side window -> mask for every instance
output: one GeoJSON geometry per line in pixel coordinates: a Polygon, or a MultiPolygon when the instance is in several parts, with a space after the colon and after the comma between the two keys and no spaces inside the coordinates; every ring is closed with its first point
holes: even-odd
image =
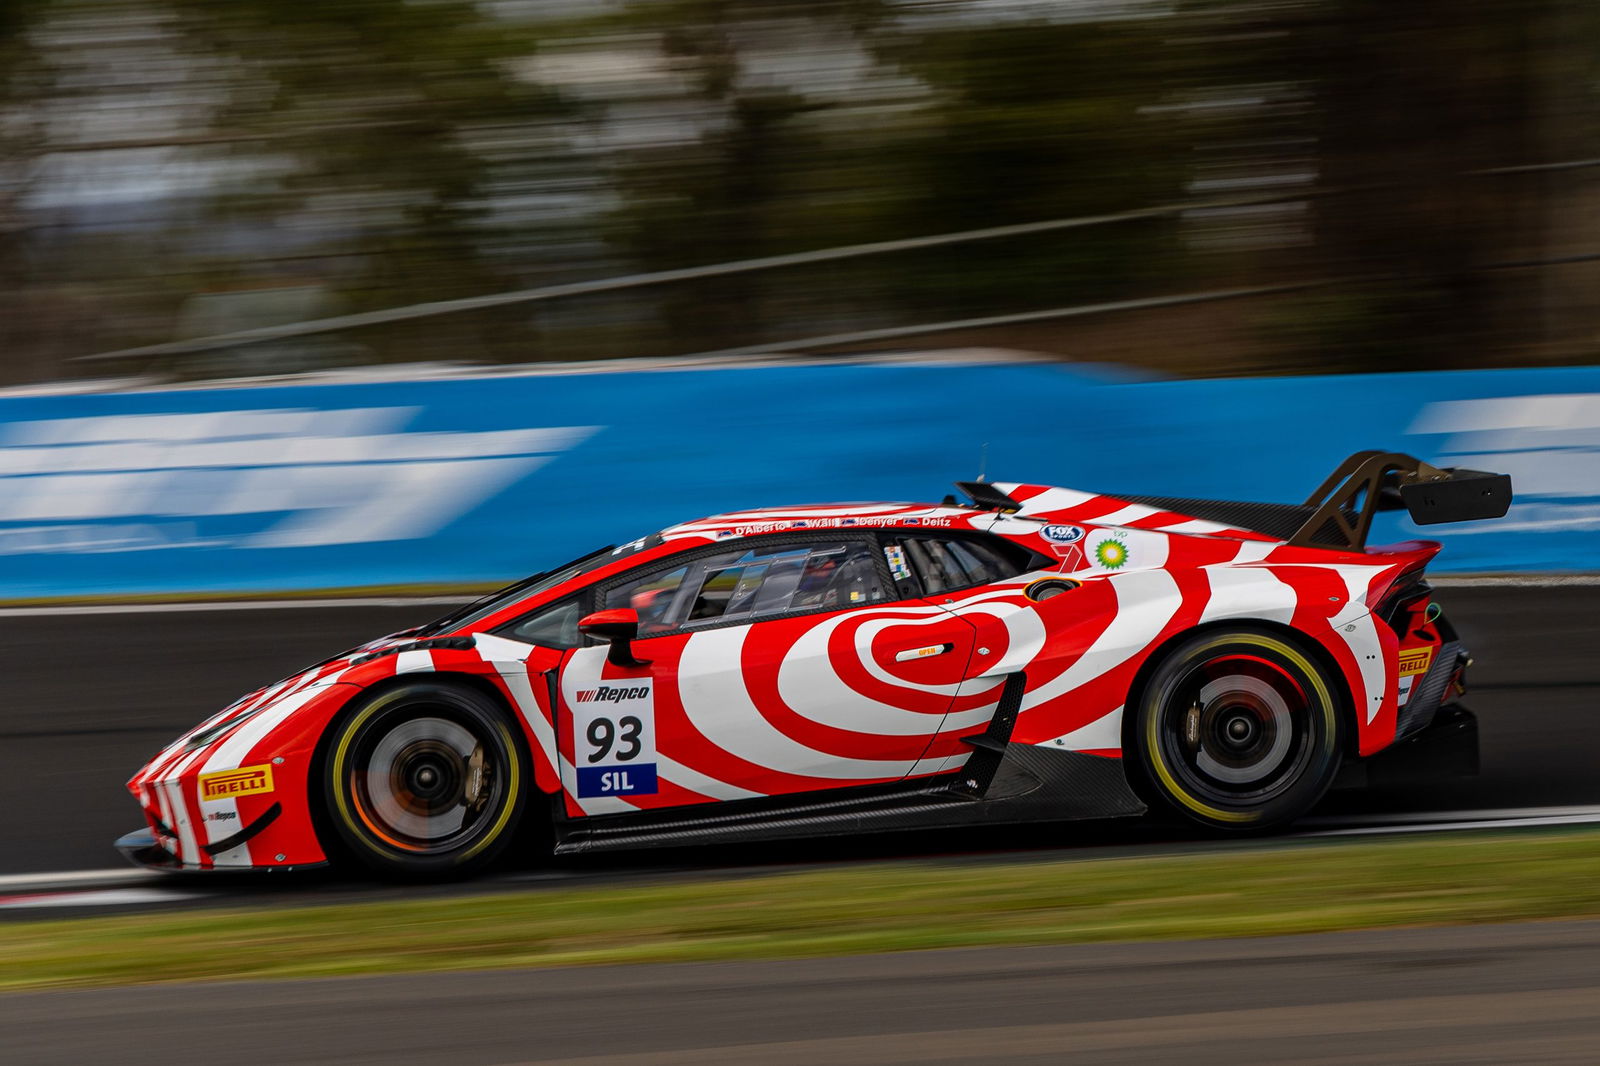
{"type": "Polygon", "coordinates": [[[1022,552],[1009,552],[998,546],[970,539],[948,539],[929,537],[907,537],[900,542],[922,582],[927,595],[999,581],[1023,572],[1022,552]]]}
{"type": "Polygon", "coordinates": [[[639,632],[641,636],[655,635],[673,629],[674,608],[681,596],[684,582],[691,569],[691,565],[682,565],[667,571],[656,571],[613,588],[606,593],[603,606],[608,609],[631,607],[639,613],[639,632]]]}
{"type": "Polygon", "coordinates": [[[665,632],[678,626],[693,627],[738,620],[744,621],[794,612],[833,609],[884,601],[888,598],[875,561],[876,545],[864,541],[781,543],[705,556],[669,571],[658,571],[611,588],[604,596],[605,608],[632,607],[640,613],[640,635],[665,632]]]}
{"type": "Polygon", "coordinates": [[[834,545],[818,545],[812,548],[792,592],[784,590],[785,606],[776,609],[794,611],[858,606],[887,599],[875,561],[876,545],[856,542],[834,545]]]}
{"type": "Polygon", "coordinates": [[[582,642],[578,627],[581,612],[579,602],[575,600],[569,600],[562,603],[547,607],[517,622],[505,631],[513,639],[550,648],[563,649],[578,647],[582,642]]]}

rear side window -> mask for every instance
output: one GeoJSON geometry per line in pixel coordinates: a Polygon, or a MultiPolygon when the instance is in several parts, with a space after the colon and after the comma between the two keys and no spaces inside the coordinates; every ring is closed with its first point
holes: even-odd
{"type": "Polygon", "coordinates": [[[931,537],[905,537],[900,543],[922,583],[926,595],[995,582],[1024,572],[1028,560],[1024,551],[1009,551],[1000,546],[969,539],[950,539],[931,537]]]}
{"type": "Polygon", "coordinates": [[[959,562],[969,584],[985,584],[1001,580],[1021,572],[1014,564],[989,545],[964,541],[952,541],[947,545],[959,562]]]}
{"type": "Polygon", "coordinates": [[[957,560],[944,542],[925,539],[908,539],[903,546],[926,593],[930,595],[963,586],[965,582],[965,576],[957,560]]]}

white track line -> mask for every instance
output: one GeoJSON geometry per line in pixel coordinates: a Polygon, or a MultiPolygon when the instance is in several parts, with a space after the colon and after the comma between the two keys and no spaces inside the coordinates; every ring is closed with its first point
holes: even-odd
{"type": "Polygon", "coordinates": [[[153,883],[167,876],[159,872],[128,867],[91,870],[0,875],[0,893],[6,894],[31,891],[46,891],[52,889],[77,889],[93,887],[122,887],[131,885],[153,883]]]}
{"type": "Polygon", "coordinates": [[[1600,814],[1493,819],[1470,821],[1416,823],[1412,824],[1324,830],[1298,834],[1303,837],[1320,837],[1374,835],[1394,835],[1407,833],[1436,832],[1481,829],[1501,829],[1525,827],[1573,825],[1600,823],[1600,814]]]}
{"type": "Polygon", "coordinates": [[[31,909],[73,907],[121,906],[155,903],[176,902],[203,897],[203,893],[166,888],[135,887],[127,888],[45,893],[15,898],[0,897],[0,909],[31,909]]]}
{"type": "Polygon", "coordinates": [[[1586,573],[1567,574],[1487,575],[1427,575],[1428,584],[1438,587],[1482,588],[1497,587],[1517,587],[1538,588],[1600,586],[1600,574],[1586,573]]]}
{"type": "Polygon", "coordinates": [[[1439,823],[1453,824],[1469,822],[1533,818],[1575,818],[1581,820],[1600,819],[1600,806],[1566,806],[1456,810],[1357,816],[1314,817],[1302,819],[1297,825],[1304,827],[1327,828],[1374,828],[1379,826],[1378,818],[1383,826],[1402,826],[1439,823]]]}
{"type": "MultiPolygon", "coordinates": [[[[175,901],[205,894],[185,890],[203,886],[203,880],[190,880],[157,871],[134,869],[104,869],[0,876],[0,909],[23,907],[118,905],[129,903],[175,901]]],[[[1291,835],[1298,838],[1373,835],[1589,824],[1600,824],[1600,806],[1566,806],[1417,812],[1378,816],[1383,822],[1355,816],[1304,819],[1300,824],[1302,830],[1291,835]]],[[[514,875],[506,880],[518,882],[588,879],[563,870],[514,875]]]]}
{"type": "MultiPolygon", "coordinates": [[[[26,606],[0,608],[0,618],[162,613],[253,611],[304,608],[332,608],[452,606],[469,602],[472,596],[335,597],[273,600],[215,601],[133,604],[26,606]]],[[[1487,575],[1429,575],[1429,583],[1437,587],[1466,588],[1520,587],[1535,588],[1600,586],[1600,574],[1592,573],[1567,574],[1487,575]]]]}
{"type": "Polygon", "coordinates": [[[211,602],[20,607],[0,608],[0,618],[17,618],[58,616],[247,611],[305,608],[350,608],[373,607],[453,606],[470,602],[470,596],[421,596],[415,597],[365,598],[338,598],[211,602]]]}
{"type": "Polygon", "coordinates": [[[1375,835],[1466,830],[1590,824],[1600,823],[1600,807],[1592,806],[1542,807],[1464,810],[1411,813],[1380,816],[1383,824],[1373,824],[1373,819],[1359,817],[1307,818],[1298,824],[1306,829],[1294,835],[1305,837],[1375,835]]]}

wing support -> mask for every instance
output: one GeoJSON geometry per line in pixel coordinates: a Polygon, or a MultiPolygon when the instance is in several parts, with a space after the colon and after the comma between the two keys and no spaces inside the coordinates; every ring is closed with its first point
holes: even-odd
{"type": "Polygon", "coordinates": [[[1423,525],[1504,517],[1512,500],[1512,487],[1509,475],[1458,468],[1439,468],[1406,454],[1373,450],[1355,453],[1342,462],[1306,501],[1305,506],[1316,508],[1287,543],[1294,546],[1363,551],[1373,518],[1378,511],[1406,509],[1414,522],[1423,525]]]}

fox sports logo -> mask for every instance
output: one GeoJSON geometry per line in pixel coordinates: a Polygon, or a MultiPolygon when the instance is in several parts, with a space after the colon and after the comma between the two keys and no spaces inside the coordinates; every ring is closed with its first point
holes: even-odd
{"type": "Polygon", "coordinates": [[[1084,537],[1085,531],[1080,527],[1072,525],[1046,525],[1042,531],[1042,535],[1045,539],[1055,543],[1064,544],[1074,543],[1084,537]]]}

